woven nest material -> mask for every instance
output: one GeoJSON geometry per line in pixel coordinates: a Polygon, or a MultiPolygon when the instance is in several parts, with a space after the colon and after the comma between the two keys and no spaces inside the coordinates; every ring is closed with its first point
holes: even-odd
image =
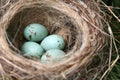
{"type": "Polygon", "coordinates": [[[39,0],[19,0],[19,1],[10,6],[9,8],[1,19],[0,22],[0,68],[2,69],[1,74],[7,77],[9,76],[10,77],[15,79],[34,80],[48,80],[46,79],[55,80],[53,79],[58,80],[66,79],[70,76],[72,75],[80,69],[84,68],[84,65],[88,64],[93,58],[93,56],[99,52],[103,47],[105,41],[105,37],[103,33],[101,32],[104,32],[103,25],[99,16],[98,17],[99,12],[93,10],[83,2],[78,0],[71,1],[69,0],[39,0]],[[49,32],[49,34],[58,34],[62,36],[65,40],[66,44],[65,48],[66,56],[63,58],[57,63],[44,64],[39,60],[34,60],[28,59],[22,56],[21,52],[21,48],[22,44],[26,41],[23,35],[23,31],[26,26],[31,23],[39,23],[45,25],[49,32]]]}

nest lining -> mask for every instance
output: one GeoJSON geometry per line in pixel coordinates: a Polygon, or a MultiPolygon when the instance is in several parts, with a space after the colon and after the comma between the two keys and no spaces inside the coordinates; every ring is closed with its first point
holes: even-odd
{"type": "MultiPolygon", "coordinates": [[[[56,10],[49,9],[48,7],[37,8],[33,7],[34,8],[29,8],[24,10],[20,12],[16,15],[14,17],[11,21],[8,28],[7,29],[7,34],[10,40],[14,45],[16,47],[19,49],[21,49],[21,47],[23,44],[23,43],[27,41],[24,37],[23,35],[23,31],[27,25],[29,25],[31,23],[39,23],[45,25],[49,32],[49,34],[58,34],[62,36],[65,40],[66,44],[67,44],[65,49],[67,49],[64,51],[68,51],[73,48],[71,47],[74,46],[75,42],[77,42],[76,39],[76,37],[79,35],[77,34],[79,33],[75,32],[76,28],[73,24],[72,25],[68,18],[68,17],[56,10]]],[[[78,45],[80,45],[80,43],[75,43],[78,45]]]]}
{"type": "Polygon", "coordinates": [[[1,20],[0,24],[2,25],[0,29],[1,31],[1,35],[0,39],[3,44],[1,44],[0,48],[2,51],[1,64],[5,66],[5,68],[10,68],[4,72],[11,74],[10,76],[17,77],[25,79],[29,79],[34,78],[34,77],[43,79],[48,78],[52,79],[65,78],[73,74],[79,68],[86,64],[91,60],[93,55],[98,51],[99,51],[104,43],[104,36],[96,27],[101,29],[102,31],[103,29],[103,25],[102,27],[101,21],[97,15],[81,1],[80,2],[74,1],[69,1],[69,4],[67,0],[65,2],[60,0],[34,0],[36,1],[29,0],[23,1],[21,0],[16,3],[10,7],[10,8],[1,20]],[[38,62],[31,60],[25,58],[18,54],[21,47],[24,42],[26,41],[23,35],[23,31],[26,26],[31,23],[39,23],[45,25],[49,32],[49,34],[57,34],[62,35],[65,40],[67,45],[66,46],[64,51],[68,54],[62,59],[62,61],[61,62],[54,64],[47,64],[47,66],[38,61],[38,62]],[[4,64],[6,63],[10,64],[8,65],[4,64]],[[12,73],[10,71],[14,70],[12,73]],[[7,36],[7,41],[6,39],[7,36]]]}

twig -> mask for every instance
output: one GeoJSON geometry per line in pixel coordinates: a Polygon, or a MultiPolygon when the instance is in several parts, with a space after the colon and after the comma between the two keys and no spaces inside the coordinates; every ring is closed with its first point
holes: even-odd
{"type": "Polygon", "coordinates": [[[104,73],[100,79],[100,80],[104,80],[103,79],[108,72],[111,71],[111,70],[114,66],[118,60],[119,59],[119,55],[118,55],[111,65],[104,73]]]}
{"type": "MultiPolygon", "coordinates": [[[[114,66],[118,60],[119,58],[118,49],[115,42],[115,39],[110,26],[108,26],[108,30],[111,36],[112,35],[114,37],[111,37],[112,40],[116,51],[117,55],[116,59],[113,61],[111,65],[110,64],[111,59],[109,60],[109,64],[108,68],[104,73],[100,79],[100,80],[104,80],[103,79],[108,72],[111,71],[114,66]]],[[[110,51],[110,59],[111,57],[111,49],[110,51]]],[[[111,44],[110,45],[111,47],[111,44]]]]}
{"type": "Polygon", "coordinates": [[[104,6],[105,4],[105,6],[116,19],[120,22],[120,19],[115,15],[117,14],[113,14],[115,13],[110,9],[110,7],[106,5],[102,0],[101,2],[104,6]]]}

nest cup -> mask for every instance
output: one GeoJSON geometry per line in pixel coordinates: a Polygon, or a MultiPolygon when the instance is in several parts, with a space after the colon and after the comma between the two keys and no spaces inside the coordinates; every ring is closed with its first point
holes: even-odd
{"type": "Polygon", "coordinates": [[[74,74],[80,68],[82,69],[84,65],[85,65],[89,62],[90,62],[94,55],[95,54],[100,51],[104,44],[105,39],[103,33],[102,34],[103,29],[103,25],[101,22],[101,20],[95,10],[91,10],[85,3],[81,1],[53,0],[21,0],[10,6],[10,7],[1,19],[0,24],[0,42],[1,40],[0,47],[0,53],[1,51],[0,58],[0,62],[3,69],[1,73],[8,77],[14,78],[17,79],[26,79],[24,80],[32,79],[39,80],[39,79],[43,80],[52,79],[52,80],[57,79],[57,80],[61,79],[65,79],[74,74]],[[57,34],[61,35],[65,39],[66,45],[64,51],[66,52],[66,56],[64,57],[57,63],[44,64],[39,61],[36,61],[23,57],[20,50],[22,45],[26,40],[23,35],[23,32],[26,26],[30,24],[31,23],[39,23],[45,26],[50,34],[57,34]]]}

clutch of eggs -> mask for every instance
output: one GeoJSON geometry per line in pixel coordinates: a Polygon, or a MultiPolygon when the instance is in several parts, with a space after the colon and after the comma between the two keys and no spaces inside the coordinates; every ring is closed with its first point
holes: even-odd
{"type": "Polygon", "coordinates": [[[24,43],[22,47],[22,49],[23,55],[29,58],[33,57],[37,58],[41,58],[39,57],[42,56],[41,59],[42,62],[47,61],[54,60],[61,57],[65,56],[65,52],[63,51],[61,50],[63,50],[65,46],[65,42],[63,38],[62,37],[62,36],[56,34],[52,34],[48,36],[47,37],[48,33],[47,29],[43,25],[35,23],[31,23],[33,24],[29,24],[24,30],[24,37],[28,40],[30,41],[24,43]],[[39,44],[36,42],[40,42],[41,40],[41,43],[39,44]],[[46,52],[43,51],[45,50],[46,52]]]}

